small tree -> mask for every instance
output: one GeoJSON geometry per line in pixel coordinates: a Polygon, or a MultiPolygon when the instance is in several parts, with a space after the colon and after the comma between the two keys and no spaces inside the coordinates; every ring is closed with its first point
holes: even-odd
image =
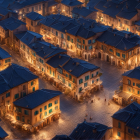
{"type": "Polygon", "coordinates": [[[120,85],[119,90],[122,90],[124,88],[121,86],[120,85]]]}
{"type": "Polygon", "coordinates": [[[102,76],[102,73],[99,73],[99,76],[102,76]]]}

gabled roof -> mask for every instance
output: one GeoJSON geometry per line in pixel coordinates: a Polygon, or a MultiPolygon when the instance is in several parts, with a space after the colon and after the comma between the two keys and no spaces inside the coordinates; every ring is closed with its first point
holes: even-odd
{"type": "Polygon", "coordinates": [[[135,24],[136,25],[140,26],[140,20],[138,21],[136,21],[135,24]]]}
{"type": "Polygon", "coordinates": [[[121,109],[114,114],[113,114],[112,118],[122,121],[122,122],[126,123],[126,126],[130,127],[140,132],[140,125],[139,121],[140,117],[140,105],[138,103],[134,102],[132,103],[126,107],[122,109],[121,109]]]}
{"type": "Polygon", "coordinates": [[[5,16],[11,11],[7,9],[0,6],[0,15],[5,16]]]}
{"type": "Polygon", "coordinates": [[[70,58],[70,56],[65,54],[59,54],[49,59],[46,63],[50,65],[55,68],[59,67],[59,64],[61,66],[67,62],[70,58]]]}
{"type": "Polygon", "coordinates": [[[4,131],[2,127],[0,127],[0,139],[3,139],[9,135],[4,131]]]}
{"type": "Polygon", "coordinates": [[[94,6],[100,1],[98,0],[90,0],[87,4],[86,6],[92,9],[94,9],[94,6]]]}
{"type": "Polygon", "coordinates": [[[6,19],[5,19],[1,21],[0,22],[0,26],[4,28],[3,29],[7,30],[11,30],[11,31],[16,29],[20,26],[22,25],[26,25],[27,24],[13,17],[11,17],[6,19]]]}
{"type": "Polygon", "coordinates": [[[9,53],[5,51],[5,50],[0,47],[0,60],[5,59],[11,57],[11,55],[9,55],[9,53]]]}
{"type": "Polygon", "coordinates": [[[88,29],[83,26],[85,25],[80,25],[76,26],[68,30],[67,32],[73,35],[82,37],[83,38],[87,39],[95,35],[96,35],[93,31],[88,29]]]}
{"type": "Polygon", "coordinates": [[[85,7],[79,7],[81,8],[76,7],[74,9],[73,7],[72,13],[77,14],[80,16],[86,17],[92,13],[92,12],[96,12],[97,10],[94,9],[94,11],[92,10],[90,10],[85,7]]]}
{"type": "Polygon", "coordinates": [[[37,41],[37,42],[30,44],[29,47],[36,52],[36,54],[45,59],[46,59],[60,53],[66,52],[67,51],[58,47],[56,47],[53,45],[49,43],[42,41],[37,41]]]}
{"type": "Polygon", "coordinates": [[[86,39],[91,37],[95,35],[96,35],[96,33],[102,32],[106,31],[108,27],[106,26],[101,25],[94,20],[89,19],[87,20],[88,19],[79,18],[78,20],[70,18],[69,17],[57,14],[58,15],[51,15],[47,16],[41,21],[40,22],[40,23],[55,29],[59,31],[63,32],[67,31],[70,35],[71,34],[75,36],[79,36],[82,37],[86,39]]]}
{"type": "Polygon", "coordinates": [[[59,4],[59,3],[54,0],[49,0],[48,3],[48,7],[49,7],[59,4]]]}
{"type": "Polygon", "coordinates": [[[66,135],[57,135],[53,138],[51,139],[53,140],[73,140],[73,139],[66,135]]]}
{"type": "Polygon", "coordinates": [[[139,1],[135,0],[126,0],[128,1],[124,2],[124,5],[122,9],[117,15],[118,16],[129,20],[135,16],[138,12],[137,12],[136,8],[139,3],[139,1]]]}
{"type": "Polygon", "coordinates": [[[24,68],[26,67],[19,66],[15,64],[13,64],[4,70],[0,72],[0,94],[1,94],[11,89],[12,88],[13,88],[27,82],[37,78],[39,78],[28,70],[30,69],[24,68]]]}
{"type": "MultiPolygon", "coordinates": [[[[26,31],[26,32],[22,37],[20,40],[27,45],[29,45],[34,38],[41,39],[42,37],[43,36],[35,32],[30,31],[26,31]]],[[[21,35],[21,34],[20,33],[20,35],[21,35]]],[[[18,35],[17,34],[17,36],[18,36],[18,35]]]]}
{"type": "Polygon", "coordinates": [[[138,67],[137,67],[132,70],[128,71],[123,74],[123,76],[128,76],[126,77],[134,78],[140,80],[140,66],[138,67]]]}
{"type": "Polygon", "coordinates": [[[82,5],[84,3],[79,2],[81,1],[75,0],[62,0],[61,3],[68,6],[73,6],[82,5]]]}
{"type": "Polygon", "coordinates": [[[45,17],[35,12],[31,12],[27,14],[26,13],[26,17],[32,20],[37,21],[35,20],[40,20],[44,18],[45,17]]]}
{"type": "Polygon", "coordinates": [[[49,100],[55,97],[61,95],[59,94],[63,94],[59,91],[57,91],[45,89],[40,89],[42,90],[38,90],[32,93],[31,93],[24,97],[19,99],[12,103],[15,105],[19,107],[21,107],[29,109],[33,109],[49,100]]]}
{"type": "Polygon", "coordinates": [[[89,71],[93,71],[94,70],[99,69],[99,67],[87,62],[76,58],[72,58],[69,56],[65,54],[59,54],[49,59],[46,63],[50,65],[55,68],[61,67],[63,69],[69,73],[75,76],[76,77],[78,77],[85,73],[89,71]]]}
{"type": "Polygon", "coordinates": [[[25,0],[20,2],[16,1],[8,6],[8,9],[15,10],[23,8],[27,6],[39,3],[45,1],[43,0],[25,0]]]}
{"type": "Polygon", "coordinates": [[[121,31],[112,30],[108,29],[110,30],[105,31],[102,35],[97,38],[98,41],[114,47],[121,50],[126,51],[130,49],[132,49],[136,46],[137,46],[140,39],[137,35],[133,35],[132,33],[121,31]],[[127,36],[129,37],[126,37],[127,36]]]}
{"type": "Polygon", "coordinates": [[[16,0],[2,0],[0,4],[2,6],[0,7],[9,8],[7,7],[15,1],[16,0]]]}
{"type": "Polygon", "coordinates": [[[137,5],[139,5],[139,1],[135,0],[125,0],[127,1],[119,0],[111,0],[113,1],[100,0],[95,6],[96,9],[100,10],[105,14],[110,16],[114,18],[117,16],[120,17],[130,20],[132,18],[138,13],[137,10],[139,6],[137,5]]]}
{"type": "Polygon", "coordinates": [[[105,134],[107,130],[111,129],[111,128],[107,126],[96,122],[90,123],[84,121],[83,123],[77,125],[77,126],[70,135],[69,137],[74,139],[77,140],[81,140],[79,139],[84,140],[84,139],[87,140],[101,140],[105,134]]]}

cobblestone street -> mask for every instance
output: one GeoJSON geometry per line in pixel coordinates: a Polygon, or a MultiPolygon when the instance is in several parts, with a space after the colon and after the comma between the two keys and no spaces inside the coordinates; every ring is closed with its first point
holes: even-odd
{"type": "MultiPolygon", "coordinates": [[[[95,59],[90,61],[90,63],[92,63],[100,67],[103,74],[101,78],[102,82],[103,80],[103,85],[104,89],[100,91],[94,93],[91,97],[91,98],[86,101],[82,103],[79,103],[67,96],[63,94],[61,96],[61,112],[62,110],[61,116],[59,120],[54,122],[40,130],[38,133],[30,135],[25,133],[20,132],[22,131],[17,131],[18,135],[17,136],[18,139],[24,138],[41,139],[50,139],[56,135],[64,134],[69,135],[72,131],[77,125],[79,123],[83,122],[85,118],[86,113],[87,115],[86,120],[90,122],[97,122],[102,123],[111,127],[112,125],[112,120],[111,116],[121,107],[117,105],[111,100],[115,90],[120,86],[121,76],[121,75],[124,71],[114,66],[112,66],[108,63],[100,60],[99,59],[95,59]],[[95,102],[91,103],[91,101],[93,98],[95,102]],[[108,100],[110,103],[110,105],[108,105],[108,100]],[[89,120],[91,116],[92,120],[89,120]],[[105,103],[105,99],[106,97],[106,101],[105,103]]],[[[22,61],[19,55],[10,50],[5,46],[1,46],[12,55],[12,62],[23,66],[27,66],[30,65],[26,62],[22,61]]],[[[50,89],[57,90],[56,88],[51,85],[47,82],[40,78],[40,88],[46,88],[50,89]]],[[[1,125],[5,127],[9,134],[11,139],[16,138],[16,132],[12,133],[12,129],[9,129],[6,123],[0,122],[1,125]]]]}

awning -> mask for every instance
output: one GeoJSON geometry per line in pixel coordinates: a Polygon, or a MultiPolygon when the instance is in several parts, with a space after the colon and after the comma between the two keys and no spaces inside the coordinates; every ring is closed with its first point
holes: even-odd
{"type": "Polygon", "coordinates": [[[112,97],[117,98],[121,97],[125,99],[129,99],[132,95],[133,94],[129,93],[121,91],[120,93],[116,94],[112,97]]]}
{"type": "Polygon", "coordinates": [[[33,125],[35,127],[36,127],[43,123],[45,120],[42,120],[33,125]]]}
{"type": "Polygon", "coordinates": [[[32,125],[28,124],[24,124],[23,127],[25,129],[30,129],[31,130],[32,129],[32,125]]]}

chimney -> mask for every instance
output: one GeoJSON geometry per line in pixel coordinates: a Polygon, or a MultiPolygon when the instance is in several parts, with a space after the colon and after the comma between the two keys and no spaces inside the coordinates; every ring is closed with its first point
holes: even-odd
{"type": "Polygon", "coordinates": [[[125,38],[128,38],[128,34],[125,34],[125,38]]]}
{"type": "Polygon", "coordinates": [[[65,30],[65,34],[67,31],[68,30],[65,30]]]}
{"type": "Polygon", "coordinates": [[[93,133],[96,133],[98,131],[95,129],[94,128],[93,133]]]}

